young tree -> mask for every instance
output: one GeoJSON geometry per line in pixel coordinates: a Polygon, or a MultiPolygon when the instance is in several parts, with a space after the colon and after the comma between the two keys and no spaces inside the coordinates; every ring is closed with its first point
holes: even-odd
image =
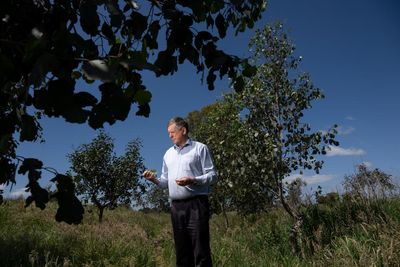
{"type": "Polygon", "coordinates": [[[210,196],[211,211],[217,213],[221,212],[224,216],[227,228],[229,224],[226,214],[227,211],[234,209],[236,210],[234,203],[235,196],[233,180],[228,163],[232,158],[236,158],[237,149],[231,145],[238,143],[233,140],[238,137],[240,133],[240,123],[238,119],[238,112],[233,105],[231,105],[226,101],[220,101],[202,108],[200,111],[193,111],[188,114],[187,118],[190,128],[190,134],[192,138],[208,145],[213,156],[214,162],[217,172],[220,181],[212,186],[212,193],[210,196]]]}
{"type": "Polygon", "coordinates": [[[243,75],[248,76],[243,81],[244,89],[225,96],[222,103],[201,111],[200,115],[196,113],[189,114],[195,125],[194,131],[195,137],[209,143],[215,156],[218,170],[222,175],[221,180],[226,179],[223,185],[225,189],[223,193],[229,193],[228,200],[237,199],[236,208],[245,213],[261,211],[274,201],[279,201],[282,206],[295,221],[293,232],[293,245],[297,250],[297,237],[301,227],[302,217],[301,212],[297,209],[298,205],[289,205],[287,195],[289,189],[283,180],[294,172],[303,172],[307,170],[313,170],[318,173],[322,167],[323,161],[317,156],[326,153],[327,145],[339,145],[335,138],[336,126],[324,133],[320,131],[312,132],[310,124],[303,122],[304,111],[311,107],[312,102],[323,97],[322,91],[313,85],[308,74],[297,73],[297,69],[300,58],[293,56],[295,48],[291,43],[281,24],[276,24],[257,31],[255,36],[250,42],[250,46],[253,52],[252,64],[256,66],[247,68],[243,75]],[[226,185],[234,185],[231,190],[226,185]]]}
{"type": "Polygon", "coordinates": [[[296,72],[301,58],[293,55],[295,49],[280,23],[257,31],[255,36],[250,42],[250,47],[253,52],[253,62],[257,67],[257,71],[254,76],[246,80],[245,90],[237,94],[238,98],[246,112],[246,123],[251,142],[261,149],[252,153],[258,159],[268,163],[265,167],[265,172],[260,174],[259,181],[268,180],[272,182],[272,188],[285,210],[296,221],[292,233],[294,249],[298,250],[297,243],[297,238],[301,225],[301,213],[286,202],[285,195],[287,190],[283,179],[295,172],[302,172],[306,170],[313,170],[318,174],[324,162],[316,156],[325,154],[328,145],[338,145],[334,138],[336,133],[336,125],[325,133],[319,131],[313,132],[310,125],[303,121],[304,112],[312,107],[312,102],[323,97],[322,91],[314,86],[311,81],[310,75],[296,72]]]}
{"type": "MultiPolygon", "coordinates": [[[[198,111],[190,112],[187,117],[190,127],[190,133],[193,138],[207,144],[212,152],[218,176],[220,181],[213,187],[213,191],[210,198],[212,210],[217,213],[221,212],[225,215],[227,211],[235,210],[242,214],[246,214],[264,210],[271,205],[273,196],[268,192],[269,186],[264,184],[262,188],[255,189],[253,185],[261,186],[259,178],[263,168],[261,161],[257,161],[252,153],[257,149],[249,139],[248,133],[240,116],[240,107],[232,95],[228,94],[221,100],[213,104],[207,106],[198,111]]],[[[227,216],[225,216],[227,227],[228,225],[227,216]]]]}
{"type": "Polygon", "coordinates": [[[84,144],[79,147],[72,153],[67,156],[71,164],[71,169],[76,186],[77,193],[81,195],[86,202],[90,202],[97,207],[99,216],[99,221],[102,221],[104,209],[108,208],[112,209],[118,206],[118,204],[131,204],[131,200],[137,200],[140,196],[144,188],[139,179],[145,168],[140,152],[141,144],[139,138],[128,143],[126,150],[124,155],[117,157],[114,152],[114,146],[112,138],[104,132],[100,132],[98,136],[92,140],[90,144],[84,144]]]}
{"type": "Polygon", "coordinates": [[[392,180],[392,176],[376,168],[372,170],[368,168],[365,164],[361,164],[357,166],[357,170],[355,174],[345,176],[343,184],[346,192],[356,199],[367,201],[375,200],[380,199],[384,199],[391,195],[396,188],[396,187],[392,180]]]}
{"type": "MultiPolygon", "coordinates": [[[[142,1],[143,7],[133,0],[10,0],[0,2],[0,184],[14,183],[17,170],[16,149],[18,142],[35,141],[41,137],[41,127],[39,121],[41,116],[60,117],[71,123],[87,123],[94,129],[101,128],[105,122],[111,124],[127,118],[132,105],[137,106],[136,115],[149,117],[151,94],[142,82],[141,72],[146,71],[152,72],[158,77],[162,75],[172,75],[178,70],[178,66],[186,61],[191,64],[206,77],[208,88],[212,90],[217,76],[222,77],[227,75],[234,80],[243,80],[238,72],[247,68],[240,65],[243,61],[235,56],[227,54],[216,46],[219,40],[225,37],[229,28],[233,27],[236,34],[252,27],[267,5],[265,0],[225,1],[152,0],[142,1]],[[98,80],[98,92],[101,96],[99,99],[88,89],[94,80],[98,80]],[[77,88],[77,81],[87,82],[86,88],[77,88]]],[[[39,165],[30,165],[32,172],[36,171],[39,165]]],[[[234,86],[239,89],[244,83],[238,82],[234,86]]],[[[31,183],[37,182],[38,175],[31,183]]]]}

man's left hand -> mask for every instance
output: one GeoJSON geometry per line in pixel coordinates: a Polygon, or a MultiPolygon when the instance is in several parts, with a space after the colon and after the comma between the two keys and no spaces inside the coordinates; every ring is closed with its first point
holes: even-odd
{"type": "Polygon", "coordinates": [[[190,185],[195,183],[195,178],[193,177],[181,177],[176,179],[176,183],[181,186],[185,186],[190,185]]]}

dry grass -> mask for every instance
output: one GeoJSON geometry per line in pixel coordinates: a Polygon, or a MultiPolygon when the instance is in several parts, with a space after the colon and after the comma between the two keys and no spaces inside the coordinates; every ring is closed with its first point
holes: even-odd
{"type": "MultiPolygon", "coordinates": [[[[52,203],[43,211],[33,207],[23,209],[23,202],[16,200],[0,206],[0,252],[1,266],[139,266],[174,266],[175,258],[169,213],[144,213],[121,208],[111,211],[106,211],[103,223],[98,223],[97,214],[86,207],[84,222],[80,225],[71,225],[55,222],[56,204],[52,203]]],[[[316,252],[305,259],[292,255],[288,240],[290,220],[282,211],[278,211],[242,218],[233,213],[229,214],[230,227],[226,229],[223,216],[213,216],[210,223],[214,266],[244,266],[341,266],[399,266],[400,258],[400,222],[398,221],[399,207],[392,203],[390,209],[395,214],[394,219],[354,225],[343,235],[334,237],[328,245],[316,246],[316,252]]]]}

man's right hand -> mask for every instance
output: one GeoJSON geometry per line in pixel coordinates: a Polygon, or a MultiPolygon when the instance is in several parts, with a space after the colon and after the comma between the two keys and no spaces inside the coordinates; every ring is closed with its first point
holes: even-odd
{"type": "Polygon", "coordinates": [[[143,174],[144,178],[150,181],[155,182],[156,178],[156,176],[155,172],[154,172],[150,170],[145,170],[143,174]]]}

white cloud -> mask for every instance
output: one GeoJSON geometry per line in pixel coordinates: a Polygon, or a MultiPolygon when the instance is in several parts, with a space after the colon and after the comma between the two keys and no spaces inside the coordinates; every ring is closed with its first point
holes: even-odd
{"type": "Polygon", "coordinates": [[[327,156],[352,156],[363,155],[367,153],[362,149],[356,148],[343,148],[336,146],[329,146],[327,150],[327,156]]]}
{"type": "Polygon", "coordinates": [[[13,191],[9,193],[7,197],[12,199],[21,198],[21,197],[23,198],[27,198],[30,194],[30,192],[25,192],[26,188],[21,188],[14,190],[13,191]]]}
{"type": "Polygon", "coordinates": [[[323,183],[331,180],[337,177],[334,175],[327,174],[323,175],[321,174],[317,174],[309,176],[307,176],[299,174],[293,174],[284,179],[284,182],[288,182],[289,183],[293,181],[298,178],[299,178],[303,181],[308,185],[323,183]]]}
{"type": "Polygon", "coordinates": [[[347,135],[355,131],[355,128],[350,126],[351,127],[346,127],[340,126],[336,129],[338,130],[338,134],[341,135],[347,135]]]}
{"type": "Polygon", "coordinates": [[[347,120],[354,121],[355,119],[355,118],[351,116],[348,116],[344,118],[347,120]]]}

